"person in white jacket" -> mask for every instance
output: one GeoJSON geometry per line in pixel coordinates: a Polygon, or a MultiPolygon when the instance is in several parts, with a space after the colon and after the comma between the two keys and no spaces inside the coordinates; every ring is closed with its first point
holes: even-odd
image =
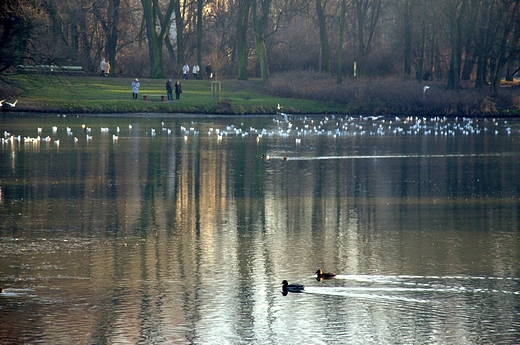
{"type": "Polygon", "coordinates": [[[199,66],[196,64],[195,64],[192,69],[192,73],[195,80],[197,80],[197,77],[200,70],[199,66]]]}
{"type": "Polygon", "coordinates": [[[183,67],[182,69],[183,73],[183,79],[188,79],[188,75],[190,70],[189,65],[186,63],[183,67]]]}
{"type": "Polygon", "coordinates": [[[99,76],[105,76],[106,64],[105,59],[104,57],[101,61],[99,66],[101,71],[101,75],[99,76]]]}
{"type": "Polygon", "coordinates": [[[131,83],[133,99],[137,99],[138,97],[138,93],[140,85],[138,78],[134,78],[136,79],[131,83]]]}

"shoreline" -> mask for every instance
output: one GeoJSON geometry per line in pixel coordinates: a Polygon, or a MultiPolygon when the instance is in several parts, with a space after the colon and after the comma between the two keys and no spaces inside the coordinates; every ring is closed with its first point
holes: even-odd
{"type": "MultiPolygon", "coordinates": [[[[186,113],[182,112],[176,113],[146,112],[108,112],[104,113],[98,112],[81,112],[53,111],[43,111],[33,110],[29,111],[25,110],[9,110],[0,112],[4,117],[10,114],[16,114],[16,117],[49,117],[53,116],[68,117],[92,117],[133,118],[160,117],[166,118],[170,117],[195,118],[224,118],[249,117],[266,118],[280,116],[280,114],[219,114],[197,113],[186,113]]],[[[313,116],[328,115],[325,113],[321,114],[286,114],[289,116],[313,116]]]]}
{"type": "Polygon", "coordinates": [[[245,81],[223,80],[222,93],[215,97],[206,81],[185,81],[183,95],[179,101],[164,101],[162,80],[143,79],[138,101],[128,97],[128,80],[124,78],[74,77],[60,77],[59,84],[42,76],[30,78],[25,75],[15,75],[12,82],[20,85],[18,92],[2,96],[11,102],[20,99],[14,109],[5,104],[0,109],[4,116],[45,116],[49,114],[67,114],[79,116],[128,117],[168,117],[172,116],[193,117],[252,117],[273,116],[282,112],[291,116],[323,116],[330,115],[345,116],[426,117],[452,118],[456,117],[487,118],[520,118],[520,88],[505,87],[506,91],[499,97],[490,97],[485,90],[465,89],[459,92],[447,91],[441,82],[430,83],[427,95],[414,81],[392,80],[373,81],[359,80],[340,86],[331,85],[329,79],[321,75],[321,80],[313,81],[314,89],[306,84],[306,79],[285,80],[272,78],[267,93],[265,84],[258,80],[245,81]],[[388,89],[388,82],[396,84],[396,88],[388,89]],[[41,89],[34,85],[45,85],[41,89]]]}
{"type": "MultiPolygon", "coordinates": [[[[49,117],[53,116],[68,117],[87,117],[120,118],[142,118],[151,117],[166,118],[171,117],[194,118],[235,118],[239,117],[248,118],[264,118],[282,116],[281,113],[247,113],[239,114],[205,113],[201,112],[197,113],[179,112],[144,112],[140,111],[132,112],[125,111],[119,112],[79,112],[59,110],[25,109],[20,109],[10,110],[2,109],[0,113],[2,117],[7,117],[15,115],[11,117],[49,117]]],[[[379,116],[390,119],[396,117],[435,117],[451,119],[456,118],[473,118],[477,119],[496,118],[520,119],[520,115],[508,113],[484,114],[463,115],[453,114],[445,115],[423,114],[408,115],[398,114],[362,114],[342,113],[338,112],[304,113],[299,112],[297,113],[282,113],[290,117],[305,116],[309,117],[328,116],[332,115],[343,117],[347,116],[354,117],[362,117],[379,116]]]]}

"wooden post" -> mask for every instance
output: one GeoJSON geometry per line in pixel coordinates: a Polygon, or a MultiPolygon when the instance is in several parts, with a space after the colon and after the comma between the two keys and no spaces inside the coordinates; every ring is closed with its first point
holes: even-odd
{"type": "Polygon", "coordinates": [[[212,96],[211,96],[214,101],[220,101],[221,89],[221,82],[219,81],[212,81],[211,86],[211,92],[212,96]]]}

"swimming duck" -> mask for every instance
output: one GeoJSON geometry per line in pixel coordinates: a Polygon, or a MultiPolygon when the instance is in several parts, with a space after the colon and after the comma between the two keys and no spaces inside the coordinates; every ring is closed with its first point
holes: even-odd
{"type": "Polygon", "coordinates": [[[300,284],[288,284],[287,280],[283,280],[282,285],[282,289],[284,293],[289,292],[303,292],[304,290],[304,285],[300,284]]]}
{"type": "Polygon", "coordinates": [[[316,274],[318,279],[330,279],[335,277],[336,275],[335,273],[329,272],[325,273],[320,269],[318,270],[317,270],[315,274],[316,274]]]}

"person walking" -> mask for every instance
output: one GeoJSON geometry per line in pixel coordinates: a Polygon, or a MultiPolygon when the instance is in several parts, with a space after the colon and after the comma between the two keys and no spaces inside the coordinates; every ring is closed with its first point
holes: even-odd
{"type": "Polygon", "coordinates": [[[213,78],[213,75],[211,63],[208,63],[205,69],[206,69],[207,76],[208,80],[213,78]]]}
{"type": "Polygon", "coordinates": [[[200,66],[199,68],[198,64],[195,64],[192,69],[192,73],[195,80],[197,80],[198,74],[200,70],[200,66]]]}
{"type": "Polygon", "coordinates": [[[170,78],[169,77],[166,83],[167,99],[169,100],[173,100],[173,98],[172,94],[173,90],[172,79],[170,78]]]}
{"type": "Polygon", "coordinates": [[[109,61],[106,61],[105,65],[105,69],[104,76],[109,76],[110,72],[110,65],[109,61]]]}
{"type": "Polygon", "coordinates": [[[138,98],[138,94],[140,86],[140,84],[138,78],[135,78],[131,85],[132,89],[132,93],[133,99],[137,99],[138,98]]]}
{"type": "Polygon", "coordinates": [[[183,73],[183,79],[187,80],[188,79],[188,75],[190,70],[189,66],[186,62],[182,69],[183,73]]]}
{"type": "Polygon", "coordinates": [[[178,79],[175,85],[175,87],[176,99],[178,100],[180,99],[180,95],[182,92],[181,84],[179,80],[178,79]]]}
{"type": "Polygon", "coordinates": [[[99,66],[101,71],[101,75],[99,76],[105,76],[106,65],[105,58],[102,58],[102,59],[99,66]]]}

